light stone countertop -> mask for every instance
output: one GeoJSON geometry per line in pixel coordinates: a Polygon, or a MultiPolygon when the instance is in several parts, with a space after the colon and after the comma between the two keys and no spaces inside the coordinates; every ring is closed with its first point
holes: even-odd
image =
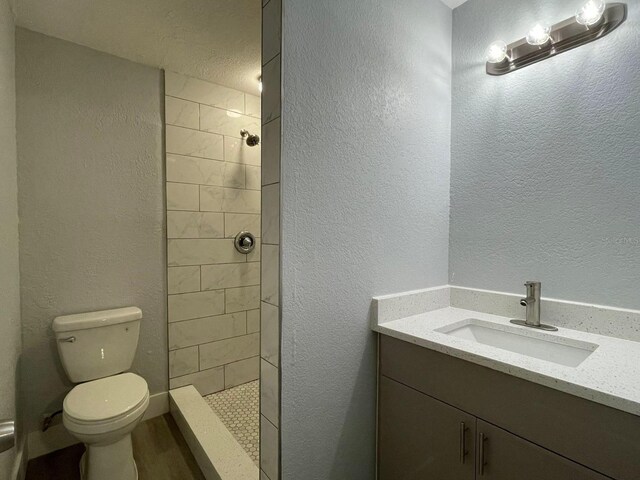
{"type": "Polygon", "coordinates": [[[391,304],[395,308],[402,299],[400,295],[376,298],[372,327],[374,331],[495,370],[636,415],[640,415],[640,342],[633,341],[559,327],[559,332],[543,332],[523,327],[519,334],[534,337],[550,335],[560,337],[558,343],[584,342],[597,344],[598,348],[577,367],[569,367],[475,342],[435,331],[444,327],[469,319],[478,319],[504,326],[511,330],[510,317],[447,306],[450,297],[444,288],[405,293],[415,306],[416,294],[429,297],[427,311],[395,319],[389,308],[391,304]]]}

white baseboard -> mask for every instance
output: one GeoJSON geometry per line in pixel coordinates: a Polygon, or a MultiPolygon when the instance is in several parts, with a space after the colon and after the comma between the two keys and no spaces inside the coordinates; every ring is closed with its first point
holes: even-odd
{"type": "Polygon", "coordinates": [[[32,459],[75,444],[79,443],[77,439],[67,432],[60,420],[54,424],[45,432],[39,430],[33,431],[28,434],[28,458],[32,459]]]}
{"type": "Polygon", "coordinates": [[[149,401],[149,405],[144,415],[142,420],[143,422],[148,420],[165,414],[170,411],[169,402],[169,392],[161,392],[156,394],[151,395],[149,401]]]}
{"type": "MultiPolygon", "coordinates": [[[[78,440],[69,433],[62,424],[60,416],[58,416],[52,426],[45,433],[39,430],[33,431],[28,434],[28,458],[31,459],[56,451],[78,443],[78,440]]],[[[150,396],[149,405],[143,417],[142,422],[169,412],[169,397],[168,392],[161,392],[150,396]]]]}

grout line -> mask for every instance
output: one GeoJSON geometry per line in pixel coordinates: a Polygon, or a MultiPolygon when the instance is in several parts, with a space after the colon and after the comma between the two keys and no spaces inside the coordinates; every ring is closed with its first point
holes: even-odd
{"type": "Polygon", "coordinates": [[[224,238],[231,238],[227,232],[227,218],[228,212],[223,212],[223,226],[224,238]]]}
{"type": "MultiPolygon", "coordinates": [[[[171,209],[170,212],[179,212],[202,213],[225,213],[224,211],[212,210],[181,210],[171,209]]],[[[225,212],[228,213],[232,214],[249,215],[260,215],[260,213],[250,212],[242,212],[232,211],[230,212],[225,212]]],[[[260,192],[257,190],[250,190],[256,192],[260,192]]],[[[228,238],[232,238],[234,237],[230,237],[228,238]]]]}
{"type": "MultiPolygon", "coordinates": [[[[238,363],[238,362],[254,358],[258,358],[260,356],[251,354],[250,356],[238,359],[231,362],[221,364],[214,367],[211,367],[204,370],[208,370],[214,368],[221,367],[225,367],[234,363],[238,363]]],[[[219,343],[217,342],[209,342],[209,343],[198,345],[198,347],[210,345],[214,343],[219,343]]],[[[227,341],[225,340],[219,340],[222,341],[227,341]]],[[[252,335],[256,335],[254,334],[249,334],[252,335]]],[[[240,337],[236,337],[234,338],[238,338],[240,337]]],[[[248,336],[250,335],[245,335],[248,336]]]]}
{"type": "Polygon", "coordinates": [[[278,56],[282,53],[279,50],[275,55],[268,60],[269,61],[264,62],[264,59],[260,60],[263,62],[262,68],[264,69],[264,67],[265,67],[278,56]]]}
{"type": "MultiPolygon", "coordinates": [[[[197,129],[190,127],[188,127],[181,125],[166,124],[166,126],[168,126],[180,129],[207,134],[210,135],[214,135],[220,137],[225,136],[225,134],[223,133],[218,133],[210,131],[197,129]]],[[[181,154],[175,152],[167,151],[167,153],[172,154],[181,154]]],[[[233,136],[231,135],[226,135],[229,136],[233,136]]],[[[242,137],[237,137],[240,138],[242,137]]]]}
{"type": "MultiPolygon", "coordinates": [[[[205,160],[206,161],[215,162],[224,164],[225,163],[237,163],[235,162],[226,162],[222,159],[214,159],[205,157],[201,157],[190,155],[181,154],[173,153],[168,153],[168,156],[177,157],[179,157],[178,160],[189,159],[205,160]]],[[[167,182],[171,182],[169,179],[167,182]]]]}
{"type": "MultiPolygon", "coordinates": [[[[256,358],[260,359],[259,355],[255,355],[243,359],[237,360],[224,364],[225,367],[231,365],[249,360],[256,358]]],[[[255,380],[251,380],[253,381],[257,380],[256,378],[255,380]]]]}
{"type": "MultiPolygon", "coordinates": [[[[270,123],[281,118],[281,114],[279,111],[276,116],[271,117],[267,117],[266,122],[261,125],[264,126],[265,126],[270,123]]],[[[281,156],[282,158],[282,155],[281,156]]]]}
{"type": "MultiPolygon", "coordinates": [[[[252,115],[245,114],[246,110],[242,112],[218,105],[204,103],[198,100],[195,100],[174,95],[165,94],[165,104],[166,102],[166,98],[172,98],[193,103],[207,107],[215,108],[226,111],[234,113],[239,113],[244,116],[256,118],[252,115]]],[[[234,89],[230,89],[242,94],[244,97],[245,93],[234,89]]],[[[229,88],[228,86],[223,88],[229,88]]],[[[216,84],[210,84],[213,85],[218,85],[216,84]]],[[[194,76],[190,78],[195,78],[194,76]]],[[[205,81],[203,82],[210,83],[205,81]]]]}
{"type": "Polygon", "coordinates": [[[227,300],[226,289],[223,289],[223,302],[225,314],[236,313],[234,312],[228,312],[227,309],[227,300]]]}
{"type": "MultiPolygon", "coordinates": [[[[255,191],[259,191],[262,189],[252,189],[244,187],[238,187],[230,186],[222,184],[223,185],[213,184],[209,184],[197,182],[193,182],[179,181],[172,180],[165,182],[167,183],[187,185],[194,185],[210,187],[215,187],[233,189],[246,190],[255,191]]],[[[233,165],[246,166],[243,164],[235,164],[233,165]]],[[[259,166],[255,168],[260,168],[259,166]]]]}
{"type": "Polygon", "coordinates": [[[279,367],[272,362],[270,361],[266,358],[261,356],[260,358],[270,365],[277,369],[279,369],[279,367]]]}
{"type": "MultiPolygon", "coordinates": [[[[178,294],[171,294],[168,296],[172,297],[175,297],[181,295],[191,295],[191,293],[182,293],[178,294]]],[[[219,289],[215,289],[207,290],[206,292],[220,291],[221,292],[225,289],[223,288],[217,288],[219,289]]],[[[202,293],[200,292],[194,292],[197,293],[202,293]]],[[[210,316],[212,315],[208,315],[206,316],[210,316]]]]}
{"type": "Polygon", "coordinates": [[[271,123],[275,122],[276,120],[280,119],[280,115],[276,117],[275,117],[272,119],[264,123],[262,126],[266,126],[270,124],[271,123]]]}
{"type": "Polygon", "coordinates": [[[277,430],[278,430],[278,427],[271,422],[265,415],[261,413],[260,415],[266,420],[277,430]]]}
{"type": "MultiPolygon", "coordinates": [[[[197,320],[210,319],[208,318],[214,319],[225,316],[232,315],[240,314],[247,311],[255,310],[256,309],[252,309],[250,310],[243,310],[236,312],[228,313],[230,314],[224,313],[212,315],[208,315],[203,317],[199,317],[169,322],[168,321],[169,325],[174,324],[191,321],[197,320]]],[[[212,343],[210,342],[204,342],[207,343],[212,343]]]]}
{"type": "Polygon", "coordinates": [[[276,305],[265,300],[260,299],[262,300],[261,301],[271,306],[275,307],[279,309],[280,308],[279,305],[276,305]]]}
{"type": "MultiPolygon", "coordinates": [[[[242,261],[223,263],[202,263],[183,265],[169,265],[169,268],[182,267],[208,266],[227,265],[239,265],[245,263],[244,258],[242,261]]],[[[255,260],[257,261],[245,262],[247,263],[258,263],[259,261],[260,260],[255,260]]],[[[203,239],[206,240],[208,239],[203,239]]],[[[211,239],[214,240],[216,239],[211,239]]]]}
{"type": "MultiPolygon", "coordinates": [[[[167,240],[233,240],[234,238],[233,236],[229,237],[223,237],[167,237],[167,240]]],[[[221,213],[219,212],[185,212],[188,213],[221,213]]],[[[262,237],[255,235],[257,240],[262,237]]],[[[243,263],[241,262],[230,262],[230,264],[237,263],[243,263]]],[[[202,264],[197,264],[192,266],[200,265],[204,265],[202,264]]],[[[214,265],[217,263],[209,264],[210,265],[214,265]]],[[[265,244],[268,245],[275,245],[273,244],[265,244]]],[[[179,210],[174,212],[180,212],[179,210]]],[[[187,266],[189,265],[184,265],[187,266]]]]}
{"type": "MultiPolygon", "coordinates": [[[[221,158],[213,158],[195,155],[183,152],[173,152],[167,151],[166,154],[165,159],[165,163],[168,156],[178,156],[188,158],[204,160],[207,160],[223,162],[224,160],[221,158]]],[[[223,152],[222,156],[224,159],[224,154],[223,152]]],[[[229,162],[232,163],[237,163],[235,162],[229,162]]]]}
{"type": "MultiPolygon", "coordinates": [[[[238,140],[242,140],[242,136],[236,136],[232,134],[207,130],[191,128],[183,125],[179,125],[171,124],[167,123],[166,126],[202,133],[210,135],[214,135],[220,137],[224,136],[232,138],[238,140]]],[[[184,154],[169,151],[165,152],[169,154],[189,156],[184,154]]],[[[261,118],[248,117],[256,120],[260,120],[260,125],[262,127],[261,118]]],[[[205,107],[212,108],[217,108],[215,107],[209,107],[205,105],[205,107]]]]}
{"type": "MultiPolygon", "coordinates": [[[[254,332],[250,333],[246,333],[237,335],[233,335],[226,337],[221,338],[217,340],[210,341],[206,341],[201,343],[185,345],[186,346],[181,346],[169,349],[170,352],[186,349],[194,347],[199,347],[203,345],[207,345],[213,343],[244,337],[258,333],[259,332],[254,332]]],[[[235,361],[229,363],[237,363],[235,361]]],[[[217,368],[216,366],[212,368],[217,368]]],[[[254,357],[249,357],[252,358],[254,357]]],[[[269,362],[265,359],[269,363],[269,362]]]]}
{"type": "MultiPolygon", "coordinates": [[[[223,159],[217,158],[212,158],[186,154],[184,153],[178,153],[166,152],[166,156],[177,156],[186,158],[204,160],[215,161],[234,164],[244,165],[257,167],[261,167],[261,162],[260,164],[256,164],[244,162],[238,162],[231,160],[224,159],[225,155],[223,150],[223,159]]],[[[226,135],[222,135],[225,137],[234,138],[226,135]]],[[[167,182],[171,183],[170,181],[167,182]]]]}

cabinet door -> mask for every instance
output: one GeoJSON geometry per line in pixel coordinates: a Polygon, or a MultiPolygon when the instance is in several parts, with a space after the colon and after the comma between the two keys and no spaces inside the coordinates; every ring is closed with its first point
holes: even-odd
{"type": "Polygon", "coordinates": [[[486,480],[607,480],[608,478],[569,460],[488,423],[477,420],[477,480],[486,480]]]}
{"type": "Polygon", "coordinates": [[[473,480],[475,476],[474,470],[475,448],[475,418],[459,410],[381,375],[379,397],[379,427],[378,464],[379,480],[473,480]]]}

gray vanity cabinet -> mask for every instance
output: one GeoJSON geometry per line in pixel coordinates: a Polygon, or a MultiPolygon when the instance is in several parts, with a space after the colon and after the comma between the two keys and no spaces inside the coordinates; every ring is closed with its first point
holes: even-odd
{"type": "Polygon", "coordinates": [[[478,419],[476,440],[478,445],[477,464],[477,479],[482,480],[604,480],[608,478],[567,459],[551,452],[484,421],[478,419]]]}
{"type": "Polygon", "coordinates": [[[379,441],[378,480],[604,480],[608,478],[506,431],[386,377],[381,376],[379,388],[379,441]]]}
{"type": "Polygon", "coordinates": [[[640,480],[640,417],[580,398],[466,361],[381,334],[379,348],[378,455],[378,480],[385,480],[617,480],[640,480]]]}
{"type": "Polygon", "coordinates": [[[475,438],[475,418],[459,410],[385,377],[380,380],[379,441],[379,480],[420,480],[427,479],[450,480],[474,480],[475,438]]]}

